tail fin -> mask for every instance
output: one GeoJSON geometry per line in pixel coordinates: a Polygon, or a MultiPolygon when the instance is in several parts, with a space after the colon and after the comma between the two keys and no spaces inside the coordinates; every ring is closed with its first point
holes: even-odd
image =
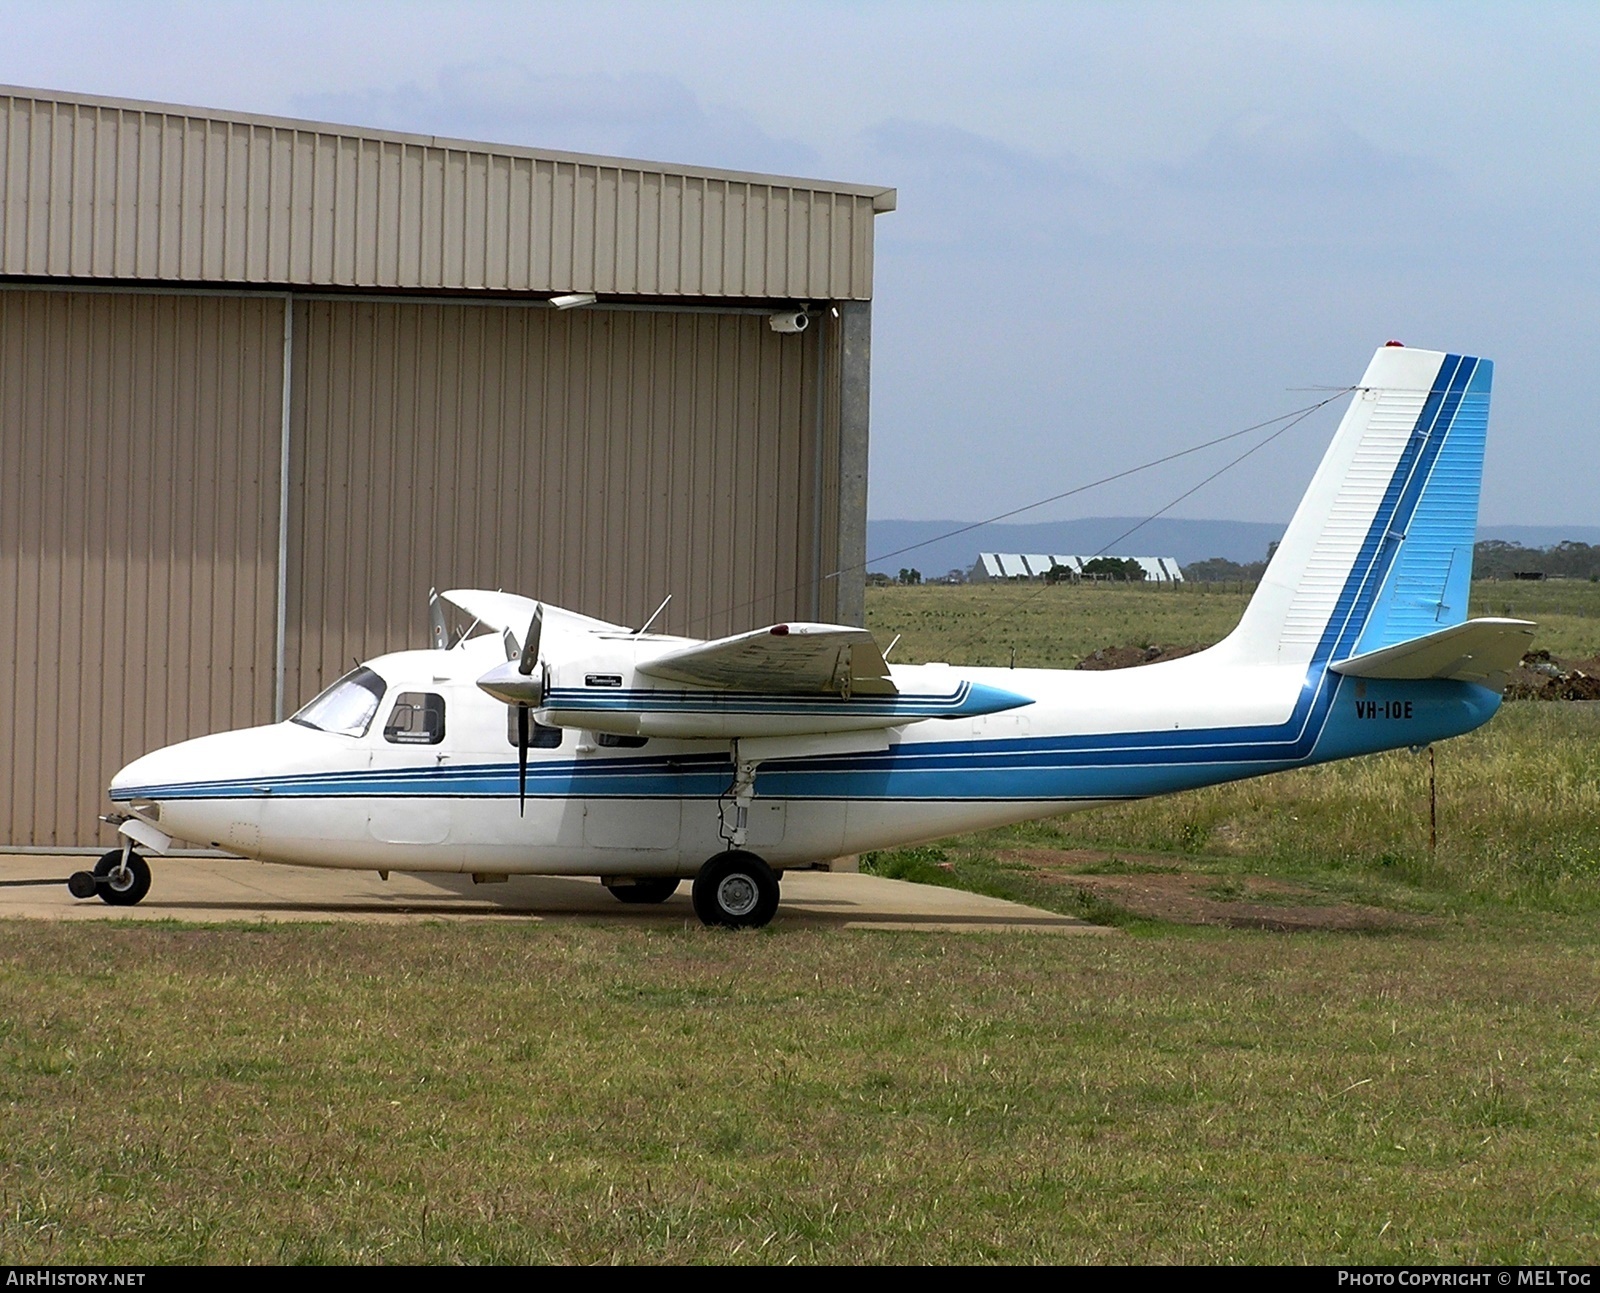
{"type": "Polygon", "coordinates": [[[1221,647],[1240,661],[1309,665],[1343,659],[1416,638],[1465,621],[1493,367],[1490,361],[1390,345],[1377,351],[1240,624],[1221,647]]]}

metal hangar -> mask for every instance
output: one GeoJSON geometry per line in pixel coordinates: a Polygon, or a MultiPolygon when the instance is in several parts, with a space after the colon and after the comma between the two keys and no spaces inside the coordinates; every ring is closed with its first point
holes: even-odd
{"type": "Polygon", "coordinates": [[[292,711],[358,659],[426,641],[429,588],[504,587],[614,621],[638,624],[671,592],[661,629],[707,637],[790,617],[861,622],[874,217],[895,207],[893,189],[605,158],[99,97],[0,86],[0,608],[0,713],[0,846],[51,849],[94,846],[109,774],[138,753],[197,734],[270,721],[292,711]]]}

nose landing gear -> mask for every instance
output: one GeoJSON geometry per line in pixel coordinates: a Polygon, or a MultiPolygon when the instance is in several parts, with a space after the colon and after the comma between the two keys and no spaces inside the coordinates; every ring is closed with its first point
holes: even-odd
{"type": "Polygon", "coordinates": [[[69,891],[75,898],[86,899],[97,895],[107,904],[117,906],[132,906],[141,901],[148,893],[151,883],[151,874],[148,864],[141,855],[129,848],[111,850],[101,857],[92,871],[76,871],[67,881],[69,891]]]}

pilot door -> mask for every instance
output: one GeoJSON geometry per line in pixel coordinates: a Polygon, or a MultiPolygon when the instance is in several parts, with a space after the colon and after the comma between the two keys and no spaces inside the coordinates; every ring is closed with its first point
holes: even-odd
{"type": "Polygon", "coordinates": [[[451,706],[443,691],[424,691],[400,691],[385,708],[381,737],[372,757],[373,770],[394,770],[393,783],[369,801],[368,828],[372,837],[387,844],[442,844],[451,832],[451,804],[445,795],[450,759],[445,741],[451,706]]]}

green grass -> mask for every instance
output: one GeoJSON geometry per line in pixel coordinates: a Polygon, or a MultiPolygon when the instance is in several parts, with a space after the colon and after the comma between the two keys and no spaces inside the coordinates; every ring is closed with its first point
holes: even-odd
{"type": "MultiPolygon", "coordinates": [[[[509,926],[0,924],[0,1256],[9,1263],[384,1262],[1058,1262],[1591,1263],[1600,1258],[1599,709],[1525,701],[1438,752],[1439,851],[1427,851],[1426,760],[1401,752],[876,855],[869,869],[1021,899],[1121,927],[1106,937],[817,930],[779,921],[759,934],[566,922],[509,926]],[[1077,876],[1199,875],[1204,897],[1232,901],[1272,877],[1312,896],[1409,914],[1380,931],[1276,933],[1139,918],[1027,860],[1072,847],[1100,850],[1077,876]]],[[[1020,664],[1066,663],[1098,646],[1216,640],[1240,613],[1244,597],[1196,590],[1051,589],[1011,623],[1020,664]]],[[[1019,589],[929,589],[871,591],[869,621],[908,634],[894,658],[977,659],[956,644],[1019,589]]],[[[1558,655],[1595,654],[1600,605],[1584,585],[1474,586],[1474,610],[1540,618],[1558,655]]]]}
{"type": "Polygon", "coordinates": [[[1586,659],[1600,653],[1600,583],[1572,580],[1552,580],[1540,582],[1477,581],[1473,584],[1469,603],[1470,615],[1512,616],[1538,621],[1534,645],[1562,658],[1586,659]]]}
{"type": "Polygon", "coordinates": [[[1600,963],[1592,921],[1463,917],[1428,932],[1351,937],[1162,929],[1146,937],[934,936],[775,927],[759,935],[577,924],[224,928],[8,923],[0,946],[0,1251],[13,1263],[694,1261],[785,1262],[1583,1262],[1600,1254],[1600,1043],[1594,1026],[1600,963]]]}
{"type": "MultiPolygon", "coordinates": [[[[1523,702],[1509,705],[1485,728],[1437,747],[1438,845],[1428,848],[1428,760],[1406,752],[1395,752],[1013,827],[951,842],[935,867],[914,852],[884,855],[878,866],[929,882],[948,884],[1114,921],[1117,914],[1085,909],[1083,895],[1035,880],[1024,867],[1006,866],[995,854],[1019,847],[1126,849],[1172,854],[1225,869],[1242,867],[1334,886],[1398,885],[1447,903],[1486,902],[1577,911],[1600,907],[1600,707],[1523,702]]],[[[869,589],[868,620],[881,639],[902,631],[907,657],[962,659],[962,644],[974,642],[980,624],[995,642],[1010,631],[1021,663],[1068,665],[1099,646],[1214,642],[1231,630],[1248,598],[1243,594],[1188,588],[991,586],[869,589]]],[[[1600,585],[1585,582],[1479,583],[1472,585],[1472,614],[1514,614],[1540,622],[1534,644],[1571,658],[1600,654],[1600,585]]],[[[982,649],[972,648],[968,663],[985,657],[982,649]]]]}
{"type": "Polygon", "coordinates": [[[867,594],[867,625],[885,648],[898,633],[902,639],[890,657],[895,664],[936,660],[973,665],[1008,665],[1014,648],[1018,667],[1070,667],[1097,648],[1122,645],[1207,644],[1220,640],[1237,622],[1249,598],[1245,593],[1182,588],[1165,590],[1122,585],[1012,585],[872,587],[867,594]]]}
{"type": "MultiPolygon", "coordinates": [[[[992,584],[960,586],[873,587],[866,594],[867,625],[885,648],[898,633],[902,638],[890,659],[899,664],[941,659],[955,664],[1008,665],[1014,648],[1018,667],[1071,667],[1095,649],[1109,646],[1208,645],[1222,639],[1238,621],[1250,596],[1233,584],[1214,589],[1206,585],[1173,586],[992,584]]],[[[1533,644],[1566,658],[1585,658],[1600,653],[1600,585],[1582,581],[1510,582],[1475,581],[1470,601],[1472,615],[1509,615],[1539,621],[1533,644]]]]}
{"type": "Polygon", "coordinates": [[[1600,706],[1523,703],[1510,705],[1485,728],[1437,747],[1437,849],[1429,852],[1428,759],[1402,750],[1130,804],[1113,806],[966,837],[959,843],[991,852],[1017,846],[1140,850],[1245,865],[1270,874],[1400,882],[1459,901],[1505,903],[1517,907],[1593,911],[1600,907],[1600,706]]]}

